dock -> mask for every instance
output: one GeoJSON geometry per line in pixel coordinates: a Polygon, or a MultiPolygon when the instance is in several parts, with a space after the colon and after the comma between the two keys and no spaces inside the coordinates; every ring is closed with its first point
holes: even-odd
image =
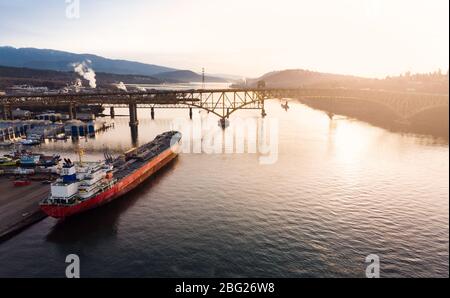
{"type": "Polygon", "coordinates": [[[49,195],[50,191],[50,185],[42,183],[38,181],[33,181],[29,186],[14,187],[12,180],[9,177],[0,177],[0,242],[5,241],[17,233],[29,226],[47,217],[47,215],[40,210],[39,201],[49,195]]]}

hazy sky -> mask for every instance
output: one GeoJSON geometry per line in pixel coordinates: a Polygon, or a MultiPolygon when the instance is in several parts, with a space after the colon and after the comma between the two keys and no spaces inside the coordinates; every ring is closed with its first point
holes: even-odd
{"type": "Polygon", "coordinates": [[[71,19],[66,17],[66,3],[77,0],[0,0],[0,45],[46,48],[97,54],[113,58],[121,58],[198,71],[204,66],[208,73],[228,73],[249,76],[257,76],[269,71],[290,68],[302,68],[321,71],[369,76],[381,76],[409,71],[426,72],[441,68],[447,72],[449,61],[449,0],[279,0],[275,1],[253,0],[80,0],[80,18],[71,19]]]}

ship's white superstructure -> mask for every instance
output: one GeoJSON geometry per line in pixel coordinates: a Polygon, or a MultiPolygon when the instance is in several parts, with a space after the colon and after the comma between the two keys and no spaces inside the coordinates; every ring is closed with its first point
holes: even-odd
{"type": "Polygon", "coordinates": [[[114,182],[112,178],[112,174],[113,166],[104,162],[93,162],[73,163],[69,160],[66,160],[60,174],[61,177],[51,185],[51,194],[47,201],[58,204],[70,204],[90,198],[96,194],[112,186],[114,182]]]}

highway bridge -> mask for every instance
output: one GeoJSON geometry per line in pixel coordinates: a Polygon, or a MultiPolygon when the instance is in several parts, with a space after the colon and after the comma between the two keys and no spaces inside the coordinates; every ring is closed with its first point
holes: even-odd
{"type": "Polygon", "coordinates": [[[113,113],[115,107],[128,107],[130,112],[130,126],[138,125],[137,108],[151,108],[152,119],[155,114],[155,109],[160,108],[188,109],[191,117],[193,109],[202,109],[214,114],[222,119],[226,119],[233,113],[242,109],[253,109],[260,110],[263,116],[267,115],[264,105],[265,100],[272,99],[325,99],[331,102],[346,99],[350,99],[379,104],[394,112],[400,120],[406,120],[426,110],[440,107],[448,109],[449,101],[449,94],[427,94],[411,92],[394,92],[378,90],[356,90],[339,88],[333,89],[317,89],[305,88],[295,89],[273,88],[242,88],[238,89],[207,89],[185,90],[154,90],[134,92],[119,91],[115,92],[94,93],[50,94],[18,95],[0,96],[0,104],[3,108],[4,119],[10,119],[12,109],[34,106],[66,106],[71,117],[75,117],[75,107],[79,105],[100,104],[106,107],[110,107],[113,113]]]}

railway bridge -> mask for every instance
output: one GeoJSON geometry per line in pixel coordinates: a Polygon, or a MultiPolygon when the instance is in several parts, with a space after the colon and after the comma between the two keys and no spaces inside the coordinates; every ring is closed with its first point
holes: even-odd
{"type": "Polygon", "coordinates": [[[137,114],[137,108],[150,108],[152,119],[155,115],[155,110],[159,108],[178,109],[188,109],[192,119],[193,109],[203,109],[218,116],[222,121],[237,111],[243,109],[253,109],[261,111],[262,116],[266,115],[264,103],[266,99],[326,99],[331,103],[345,99],[350,99],[379,104],[391,110],[398,116],[399,120],[406,120],[423,111],[439,107],[448,109],[449,101],[449,94],[427,94],[411,92],[395,92],[376,90],[356,90],[339,88],[333,89],[322,89],[302,88],[296,89],[274,88],[237,88],[235,89],[157,90],[153,90],[134,92],[127,92],[123,91],[111,92],[60,94],[45,94],[0,96],[0,105],[3,109],[4,119],[10,119],[12,115],[12,109],[34,106],[66,106],[70,116],[75,118],[75,109],[77,105],[83,105],[100,104],[111,109],[111,114],[114,115],[114,107],[128,107],[130,114],[130,127],[139,125],[137,114]]]}

